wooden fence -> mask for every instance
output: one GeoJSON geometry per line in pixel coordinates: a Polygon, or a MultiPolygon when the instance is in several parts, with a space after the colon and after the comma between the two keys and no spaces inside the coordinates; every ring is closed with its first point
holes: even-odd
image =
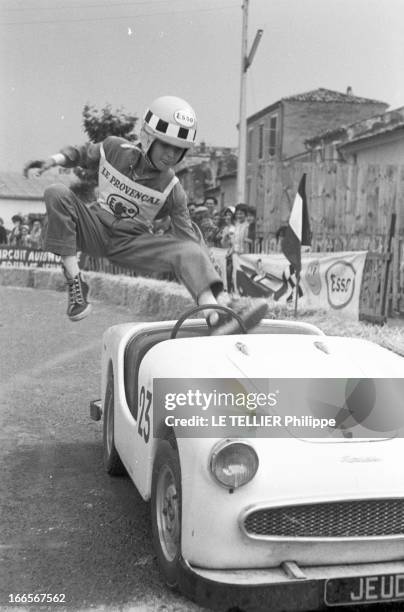
{"type": "Polygon", "coordinates": [[[355,165],[338,162],[320,163],[285,163],[259,164],[250,175],[249,203],[257,208],[257,223],[258,235],[265,239],[287,223],[299,181],[303,173],[307,174],[306,187],[312,231],[315,236],[332,235],[357,236],[360,241],[362,236],[387,235],[392,213],[397,213],[396,234],[404,236],[404,165],[385,165],[377,164],[355,165]]]}
{"type": "Polygon", "coordinates": [[[307,173],[306,190],[311,227],[313,233],[312,250],[316,252],[329,252],[355,250],[370,250],[365,270],[361,307],[363,318],[370,320],[383,320],[386,315],[399,314],[404,315],[404,165],[389,165],[375,164],[353,165],[339,162],[317,163],[285,163],[259,164],[249,176],[249,203],[257,208],[257,240],[255,244],[255,252],[280,251],[280,244],[277,234],[278,229],[287,224],[299,182],[303,173],[307,173]],[[393,213],[396,217],[395,235],[389,245],[389,229],[393,213]]]}

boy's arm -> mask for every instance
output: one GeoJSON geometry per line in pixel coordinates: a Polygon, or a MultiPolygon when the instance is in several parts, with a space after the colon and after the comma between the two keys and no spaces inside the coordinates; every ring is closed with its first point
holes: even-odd
{"type": "Polygon", "coordinates": [[[80,166],[84,168],[94,167],[99,163],[100,155],[101,143],[88,143],[81,146],[67,146],[59,151],[61,152],[51,157],[56,161],[56,165],[61,165],[67,167],[73,167],[80,166]]]}
{"type": "Polygon", "coordinates": [[[170,211],[173,233],[176,237],[185,240],[189,240],[198,241],[197,237],[193,229],[191,220],[187,206],[187,198],[184,190],[181,184],[178,182],[174,187],[168,198],[172,199],[172,203],[170,211]]]}
{"type": "Polygon", "coordinates": [[[73,167],[80,166],[84,168],[94,167],[98,164],[100,157],[100,153],[101,143],[89,143],[82,146],[65,146],[60,152],[50,156],[44,160],[36,160],[28,162],[24,167],[24,176],[28,177],[29,171],[33,169],[37,169],[37,174],[39,175],[54,166],[73,167]]]}

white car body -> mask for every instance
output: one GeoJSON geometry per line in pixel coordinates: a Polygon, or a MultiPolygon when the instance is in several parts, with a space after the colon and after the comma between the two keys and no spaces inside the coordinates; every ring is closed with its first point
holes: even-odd
{"type": "MultiPolygon", "coordinates": [[[[214,479],[209,467],[212,449],[222,438],[177,438],[182,484],[181,555],[185,565],[192,573],[211,584],[227,586],[267,587],[275,593],[270,610],[276,610],[279,597],[286,609],[306,610],[325,607],[323,593],[326,580],[362,576],[363,599],[351,603],[373,603],[376,591],[371,576],[391,575],[393,595],[385,600],[404,598],[404,440],[393,436],[377,439],[342,438],[302,439],[290,436],[281,438],[243,438],[254,448],[259,460],[259,470],[250,482],[231,492],[214,479]],[[300,537],[257,534],[246,531],[245,520],[250,513],[315,504],[320,517],[324,509],[341,502],[360,505],[369,501],[377,509],[378,500],[386,504],[398,504],[401,509],[402,528],[399,533],[343,537],[300,537]]],[[[141,359],[138,376],[137,402],[142,388],[152,397],[154,378],[280,378],[404,378],[404,359],[373,343],[360,339],[326,336],[312,325],[268,320],[261,323],[258,333],[215,337],[194,337],[163,340],[151,347],[141,359]],[[278,331],[280,325],[286,333],[259,333],[262,329],[278,331]],[[240,351],[240,342],[246,350],[240,351]]],[[[101,397],[103,402],[109,373],[112,367],[114,378],[114,442],[122,462],[142,497],[147,501],[151,496],[153,465],[159,442],[153,435],[153,408],[148,413],[151,422],[139,425],[129,408],[126,385],[131,372],[125,374],[128,344],[135,346],[138,337],[172,327],[175,322],[120,324],[107,330],[103,338],[101,397]]],[[[185,323],[185,329],[204,322],[192,320],[185,323]]],[[[387,596],[390,582],[383,587],[387,596]]]]}

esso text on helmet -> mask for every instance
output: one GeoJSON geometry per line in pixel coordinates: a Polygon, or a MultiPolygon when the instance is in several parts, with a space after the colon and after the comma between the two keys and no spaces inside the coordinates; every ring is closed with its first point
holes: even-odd
{"type": "Polygon", "coordinates": [[[194,126],[196,120],[195,115],[190,112],[190,110],[186,109],[183,110],[179,109],[181,110],[176,110],[174,113],[174,117],[176,122],[183,127],[190,128],[194,126]]]}

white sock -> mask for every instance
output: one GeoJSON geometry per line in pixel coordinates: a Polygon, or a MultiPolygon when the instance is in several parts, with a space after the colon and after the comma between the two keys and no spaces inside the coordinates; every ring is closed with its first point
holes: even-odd
{"type": "Polygon", "coordinates": [[[67,276],[71,279],[78,275],[80,271],[77,260],[77,256],[75,255],[71,255],[73,256],[62,256],[62,262],[66,272],[67,276]]]}
{"type": "MultiPolygon", "coordinates": [[[[209,304],[217,304],[217,301],[210,289],[208,289],[200,294],[198,298],[198,305],[202,305],[201,306],[209,304]]],[[[219,314],[212,309],[207,309],[209,310],[203,311],[203,313],[206,319],[209,320],[210,324],[213,325],[217,324],[219,318],[219,314]]]]}

